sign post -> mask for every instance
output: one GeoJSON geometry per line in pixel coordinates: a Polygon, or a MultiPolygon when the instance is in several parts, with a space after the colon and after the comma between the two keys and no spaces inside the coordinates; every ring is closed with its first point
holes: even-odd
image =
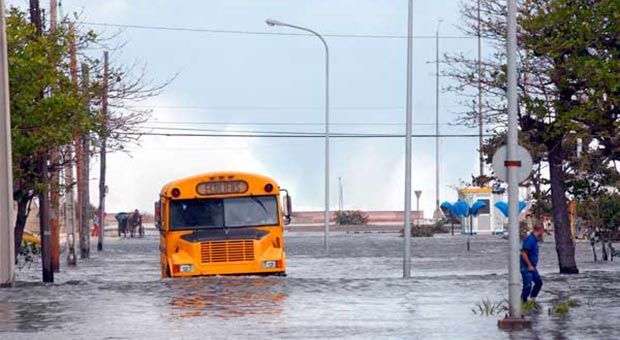
{"type": "Polygon", "coordinates": [[[518,108],[517,83],[517,22],[516,18],[517,6],[517,0],[507,0],[507,92],[508,114],[508,125],[506,147],[506,155],[504,159],[504,166],[507,172],[509,211],[509,242],[510,248],[508,256],[508,266],[509,276],[508,280],[510,313],[503,319],[498,321],[498,327],[505,329],[514,329],[531,327],[531,322],[523,317],[521,308],[520,289],[520,265],[518,211],[518,176],[524,164],[523,159],[519,159],[517,106],[518,108]]]}

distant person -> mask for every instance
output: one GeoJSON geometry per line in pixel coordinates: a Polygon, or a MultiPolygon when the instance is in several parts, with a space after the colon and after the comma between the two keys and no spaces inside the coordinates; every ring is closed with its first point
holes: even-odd
{"type": "Polygon", "coordinates": [[[126,238],[127,237],[128,221],[129,213],[124,212],[120,212],[115,215],[115,219],[117,220],[118,226],[118,237],[120,238],[122,233],[122,235],[126,238]]]}
{"type": "Polygon", "coordinates": [[[531,233],[523,240],[520,259],[520,270],[523,282],[523,287],[521,297],[522,301],[526,302],[529,298],[533,300],[537,297],[543,284],[542,280],[538,272],[537,267],[539,256],[539,251],[538,242],[543,240],[544,234],[544,229],[542,225],[538,225],[533,228],[531,233]]]}
{"type": "Polygon", "coordinates": [[[135,234],[137,229],[139,237],[143,237],[144,235],[144,231],[142,223],[142,216],[139,211],[138,209],[135,209],[133,213],[128,217],[128,225],[130,233],[130,237],[132,237],[133,238],[135,234]]]}

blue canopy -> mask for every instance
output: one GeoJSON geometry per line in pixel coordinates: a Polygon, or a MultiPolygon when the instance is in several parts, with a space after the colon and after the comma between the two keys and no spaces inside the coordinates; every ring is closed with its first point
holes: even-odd
{"type": "Polygon", "coordinates": [[[470,215],[475,216],[477,216],[478,215],[480,210],[488,205],[486,203],[484,200],[478,199],[469,209],[469,211],[470,215]]]}
{"type": "MultiPolygon", "coordinates": [[[[505,217],[508,217],[508,203],[505,201],[499,201],[495,203],[495,207],[500,210],[505,217]]],[[[520,214],[527,206],[527,203],[524,201],[519,201],[518,204],[518,208],[520,214]]]]}
{"type": "Polygon", "coordinates": [[[453,213],[458,217],[465,217],[469,216],[469,205],[463,200],[460,199],[452,205],[453,209],[453,213]]]}
{"type": "Polygon", "coordinates": [[[441,210],[445,213],[443,214],[448,214],[453,215],[453,211],[452,213],[453,208],[452,204],[446,201],[444,201],[440,206],[441,210]]]}
{"type": "Polygon", "coordinates": [[[486,206],[486,203],[482,200],[478,200],[470,207],[466,201],[459,199],[458,201],[452,204],[448,202],[443,202],[440,206],[441,209],[448,212],[454,216],[458,218],[466,217],[471,215],[473,216],[477,216],[480,210],[486,206]]]}

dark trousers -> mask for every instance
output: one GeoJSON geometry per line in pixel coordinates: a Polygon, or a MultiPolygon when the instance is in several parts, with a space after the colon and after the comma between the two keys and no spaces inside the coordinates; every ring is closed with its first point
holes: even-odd
{"type": "Polygon", "coordinates": [[[523,283],[523,290],[522,288],[521,298],[523,302],[527,301],[529,297],[536,298],[541,289],[543,283],[541,277],[537,271],[528,271],[527,269],[521,270],[521,272],[523,283]],[[533,282],[533,287],[531,286],[533,282]]]}

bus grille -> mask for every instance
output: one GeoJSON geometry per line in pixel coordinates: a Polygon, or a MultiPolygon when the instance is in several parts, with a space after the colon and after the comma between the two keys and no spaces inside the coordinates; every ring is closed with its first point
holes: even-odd
{"type": "Polygon", "coordinates": [[[219,241],[205,242],[201,243],[201,257],[202,263],[210,263],[233,262],[250,261],[254,261],[254,243],[250,240],[241,240],[237,241],[219,241]]]}

